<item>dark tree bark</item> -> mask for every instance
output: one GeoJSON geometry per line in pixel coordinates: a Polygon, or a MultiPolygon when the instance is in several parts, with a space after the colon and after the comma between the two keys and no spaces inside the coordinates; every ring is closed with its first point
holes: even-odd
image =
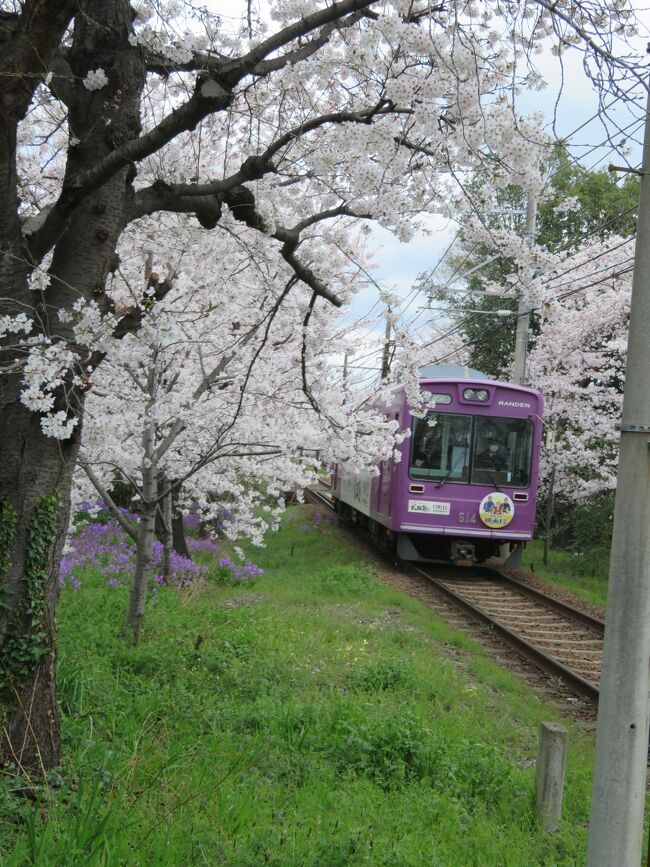
{"type": "MultiPolygon", "coordinates": [[[[20,382],[17,373],[0,376],[0,654],[0,718],[0,757],[22,769],[49,768],[59,762],[60,741],[55,692],[54,608],[56,599],[58,564],[68,522],[68,497],[78,446],[78,433],[65,443],[43,437],[38,416],[29,412],[19,401],[20,382]]],[[[16,156],[17,125],[24,117],[39,79],[37,75],[25,75],[27,71],[44,74],[73,12],[75,2],[48,3],[38,0],[26,3],[21,14],[3,28],[5,36],[0,54],[0,247],[0,294],[20,305],[30,302],[27,281],[32,269],[23,244],[18,209],[16,156]]],[[[0,365],[8,359],[0,344],[0,365]]]]}
{"type": "Polygon", "coordinates": [[[0,676],[0,701],[4,707],[1,746],[3,760],[23,769],[47,769],[58,764],[60,748],[58,714],[55,698],[55,629],[54,612],[58,589],[58,564],[68,525],[70,484],[79,445],[79,430],[65,442],[43,437],[38,416],[27,411],[16,399],[17,388],[0,378],[0,442],[2,446],[0,465],[0,484],[2,515],[0,535],[5,548],[5,557],[0,553],[0,573],[4,560],[3,606],[0,610],[0,645],[2,649],[0,676]]]}
{"type": "MultiPolygon", "coordinates": [[[[172,547],[173,551],[189,559],[191,559],[184,530],[183,517],[178,507],[179,493],[179,487],[172,482],[170,482],[162,477],[159,481],[159,491],[165,490],[165,487],[171,484],[171,519],[172,547]]],[[[165,523],[162,516],[163,508],[158,508],[156,515],[155,534],[157,539],[164,544],[166,534],[165,523]]]]}
{"type": "MultiPolygon", "coordinates": [[[[272,156],[289,142],[325,123],[369,123],[377,109],[371,107],[368,114],[317,118],[283,136],[260,157],[247,157],[234,176],[209,183],[207,190],[198,184],[174,185],[159,183],[135,196],[132,185],[137,164],[212,113],[225,110],[232,103],[234,88],[245,78],[264,76],[317,52],[334,30],[354,25],[366,12],[374,0],[341,0],[295,22],[238,57],[198,56],[181,68],[198,72],[191,95],[145,135],[140,132],[140,106],[147,67],[168,73],[170,63],[145,56],[145,50],[128,42],[134,12],[127,0],[24,0],[16,13],[3,13],[0,31],[0,314],[33,311],[32,336],[48,336],[49,323],[56,323],[57,337],[80,354],[84,371],[102,361],[100,350],[86,358],[58,317],[58,310],[70,310],[79,299],[95,300],[105,313],[109,307],[104,294],[107,276],[117,266],[116,245],[125,226],[139,216],[163,209],[196,214],[202,226],[214,228],[224,205],[251,227],[264,231],[253,193],[244,184],[274,171],[272,156]],[[37,88],[51,70],[71,72],[49,86],[67,107],[69,132],[79,143],[69,146],[63,184],[55,201],[28,228],[21,220],[16,156],[18,124],[25,118],[37,88]],[[51,251],[50,286],[37,302],[29,284],[30,275],[51,251]],[[103,68],[109,84],[91,92],[82,84],[89,71],[103,68]],[[69,25],[74,24],[72,44],[61,45],[69,25]]],[[[0,761],[14,763],[25,771],[49,769],[59,762],[60,743],[55,693],[55,609],[59,561],[69,517],[70,488],[82,427],[83,387],[71,383],[55,394],[55,407],[77,423],[69,440],[49,439],[41,429],[41,417],[21,404],[21,355],[0,340],[0,686],[0,761]]],[[[310,222],[289,229],[277,227],[274,236],[283,243],[280,254],[315,293],[337,304],[338,300],[297,255],[301,232],[310,222]]],[[[138,329],[143,312],[136,306],[115,325],[116,338],[138,329]]],[[[166,284],[159,284],[156,298],[170,289],[166,284]]],[[[141,605],[134,608],[134,618],[141,621],[141,605]]],[[[184,548],[177,533],[176,550],[184,548]]]]}
{"type": "MultiPolygon", "coordinates": [[[[71,480],[79,448],[83,394],[71,388],[59,407],[78,420],[73,438],[61,441],[43,436],[40,417],[20,404],[21,384],[17,375],[0,377],[0,440],[3,452],[0,462],[0,502],[9,518],[15,514],[17,522],[8,551],[0,613],[0,655],[4,711],[3,716],[2,759],[25,769],[47,769],[59,763],[60,746],[55,698],[55,610],[59,559],[68,524],[71,480]],[[39,530],[39,508],[56,501],[56,531],[46,541],[46,566],[30,576],[29,565],[39,530]],[[26,612],[35,600],[40,605],[38,618],[32,622],[26,612]]],[[[145,71],[143,61],[127,42],[132,13],[127,0],[109,3],[98,0],[84,4],[87,14],[77,17],[69,62],[78,76],[76,97],[70,107],[69,124],[82,143],[70,151],[64,184],[114,151],[116,140],[136,137],[140,131],[139,106],[145,71]],[[111,93],[87,91],[81,81],[89,68],[104,67],[109,77],[111,93]],[[119,95],[119,109],[106,127],[107,113],[119,95]]],[[[125,223],[130,186],[127,168],[121,170],[76,208],[62,228],[53,256],[50,287],[40,306],[38,321],[45,323],[58,308],[69,308],[81,297],[101,299],[117,242],[125,223]]],[[[14,203],[15,226],[5,228],[4,239],[11,235],[16,255],[0,258],[1,293],[29,305],[27,281],[31,271],[29,253],[21,245],[20,227],[14,203]]],[[[15,197],[15,126],[13,142],[5,135],[0,161],[8,181],[7,165],[13,165],[13,193],[15,197]]],[[[11,213],[10,202],[0,212],[11,213]]]]}
{"type": "Polygon", "coordinates": [[[180,488],[175,486],[172,490],[172,533],[173,537],[172,542],[173,550],[179,554],[191,560],[191,557],[186,540],[182,513],[178,508],[178,503],[180,488]]]}

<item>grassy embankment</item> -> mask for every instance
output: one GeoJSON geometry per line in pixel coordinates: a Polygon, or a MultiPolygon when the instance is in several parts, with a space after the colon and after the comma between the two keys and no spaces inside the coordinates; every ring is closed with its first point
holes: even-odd
{"type": "Polygon", "coordinates": [[[98,573],[85,573],[80,590],[64,589],[60,606],[60,675],[65,765],[34,803],[12,792],[12,781],[5,779],[0,790],[0,862],[4,865],[282,865],[433,865],[437,867],[578,865],[584,862],[592,746],[577,730],[571,730],[564,822],[558,834],[547,836],[538,831],[532,810],[538,722],[556,717],[513,676],[495,667],[469,639],[437,620],[427,608],[378,584],[337,528],[307,520],[310,509],[300,506],[264,551],[253,554],[267,574],[253,585],[223,586],[210,579],[203,588],[184,591],[162,588],[147,612],[142,644],[134,650],[116,638],[126,605],[127,588],[109,587],[98,573]]]}
{"type": "Polygon", "coordinates": [[[543,541],[538,540],[529,544],[525,552],[522,567],[535,573],[540,579],[564,588],[590,602],[605,606],[607,598],[607,587],[609,567],[609,559],[605,554],[597,560],[587,554],[582,554],[569,551],[549,549],[548,566],[543,566],[543,541]]]}

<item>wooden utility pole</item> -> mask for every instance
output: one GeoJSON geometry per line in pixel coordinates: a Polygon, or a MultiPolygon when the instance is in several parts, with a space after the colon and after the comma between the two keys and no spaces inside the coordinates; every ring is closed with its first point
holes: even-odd
{"type": "Polygon", "coordinates": [[[644,145],[622,419],[603,661],[600,691],[587,867],[637,867],[641,864],[648,741],[648,718],[650,643],[650,392],[648,374],[650,367],[650,124],[650,98],[649,94],[644,145]]]}

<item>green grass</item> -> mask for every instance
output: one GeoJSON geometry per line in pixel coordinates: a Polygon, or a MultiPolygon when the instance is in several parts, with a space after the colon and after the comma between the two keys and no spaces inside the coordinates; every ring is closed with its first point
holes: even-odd
{"type": "Polygon", "coordinates": [[[211,581],[203,590],[180,593],[164,588],[147,610],[142,644],[134,650],[116,638],[127,602],[127,588],[108,588],[99,575],[87,575],[80,591],[64,590],[59,610],[60,648],[59,673],[65,763],[34,801],[20,794],[18,781],[6,775],[0,786],[0,862],[4,865],[275,865],[279,867],[355,865],[431,865],[435,867],[577,865],[584,863],[592,752],[590,740],[571,728],[564,824],[557,835],[542,835],[533,816],[534,761],[539,721],[558,717],[513,676],[494,666],[470,639],[441,622],[426,607],[379,584],[335,526],[304,528],[310,509],[298,506],[265,549],[250,556],[268,571],[254,585],[226,587],[211,581]]]}
{"type": "Polygon", "coordinates": [[[532,571],[540,579],[564,588],[587,601],[604,606],[606,604],[609,568],[609,560],[605,553],[598,559],[591,558],[586,555],[563,550],[549,549],[548,566],[543,566],[543,541],[539,540],[529,544],[524,553],[523,568],[532,571]]]}

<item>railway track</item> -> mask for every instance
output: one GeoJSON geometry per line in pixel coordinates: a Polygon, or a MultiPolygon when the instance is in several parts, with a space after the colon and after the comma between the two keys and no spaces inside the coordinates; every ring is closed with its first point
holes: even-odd
{"type": "Polygon", "coordinates": [[[335,509],[332,496],[323,491],[312,488],[306,488],[304,491],[305,499],[310,501],[315,504],[323,506],[331,510],[335,509]]]}
{"type": "Polygon", "coordinates": [[[436,574],[439,570],[429,567],[412,566],[415,570],[436,587],[450,602],[470,616],[489,625],[495,634],[548,674],[561,679],[572,691],[594,702],[598,700],[604,629],[603,622],[495,570],[476,567],[470,572],[464,569],[455,577],[436,574]]]}
{"type": "MultiPolygon", "coordinates": [[[[579,610],[497,571],[483,567],[455,570],[452,578],[448,568],[408,564],[408,568],[420,574],[452,604],[467,615],[488,625],[494,634],[550,676],[559,678],[574,692],[596,703],[598,699],[604,629],[604,623],[579,610]]],[[[333,508],[332,498],[325,491],[312,489],[304,491],[310,501],[327,508],[333,508]]]]}

